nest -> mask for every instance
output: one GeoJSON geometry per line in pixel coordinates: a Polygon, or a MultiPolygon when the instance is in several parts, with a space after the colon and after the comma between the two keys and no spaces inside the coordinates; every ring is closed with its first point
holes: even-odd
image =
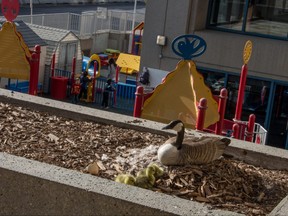
{"type": "MultiPolygon", "coordinates": [[[[160,135],[116,127],[112,125],[99,124],[92,122],[76,121],[45,113],[38,112],[21,107],[16,107],[9,104],[0,103],[0,131],[2,135],[0,139],[0,151],[82,172],[87,173],[91,164],[97,165],[97,170],[93,169],[94,174],[107,179],[114,180],[119,173],[129,173],[134,175],[149,164],[153,162],[157,163],[157,148],[168,138],[160,135]]],[[[288,193],[288,171],[270,170],[247,164],[243,162],[223,157],[211,163],[204,165],[193,165],[182,167],[162,166],[166,172],[161,178],[157,180],[152,190],[190,200],[207,203],[212,208],[219,208],[249,215],[267,215],[288,193]]]]}

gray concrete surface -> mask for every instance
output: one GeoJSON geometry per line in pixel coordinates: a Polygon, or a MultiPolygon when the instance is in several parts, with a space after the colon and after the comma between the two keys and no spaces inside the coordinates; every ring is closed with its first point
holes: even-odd
{"type": "MultiPolygon", "coordinates": [[[[120,215],[237,215],[228,211],[211,210],[208,206],[198,203],[138,188],[120,184],[104,179],[74,171],[10,155],[0,152],[0,215],[120,215]]],[[[75,120],[88,120],[106,124],[112,124],[117,126],[160,134],[167,135],[169,134],[160,130],[164,125],[160,123],[118,114],[96,109],[29,95],[10,91],[4,89],[0,89],[0,102],[6,102],[24,107],[46,112],[75,120]]],[[[258,166],[275,169],[288,169],[288,151],[280,149],[255,144],[233,139],[231,145],[224,154],[226,154],[258,166]]],[[[280,215],[287,210],[287,197],[275,208],[274,215],[280,215]]],[[[189,134],[199,135],[199,132],[192,130],[188,130],[189,134]]]]}
{"type": "Polygon", "coordinates": [[[87,174],[50,165],[3,153],[0,153],[0,177],[1,181],[0,194],[0,215],[160,215],[238,215],[231,212],[215,210],[209,210],[208,206],[202,204],[155,192],[139,188],[118,183],[87,174]]]}
{"type": "Polygon", "coordinates": [[[288,194],[274,209],[269,215],[270,216],[287,216],[288,214],[288,194]]]}

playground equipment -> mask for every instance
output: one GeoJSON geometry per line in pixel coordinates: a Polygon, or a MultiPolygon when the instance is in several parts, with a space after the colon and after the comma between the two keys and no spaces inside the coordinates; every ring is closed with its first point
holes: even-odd
{"type": "Polygon", "coordinates": [[[89,75],[89,76],[94,77],[96,78],[100,76],[101,66],[101,60],[98,54],[93,54],[90,58],[86,56],[83,56],[82,67],[82,72],[87,71],[89,75]],[[97,62],[96,75],[94,75],[94,64],[95,60],[97,62]]]}
{"type": "Polygon", "coordinates": [[[120,53],[120,54],[118,57],[116,62],[117,66],[121,68],[120,71],[122,73],[130,75],[134,74],[139,72],[140,66],[140,56],[128,54],[120,53]]]}
{"type": "Polygon", "coordinates": [[[134,116],[161,122],[167,123],[175,119],[179,119],[183,121],[187,127],[220,135],[230,136],[230,133],[235,138],[248,141],[256,142],[260,144],[265,144],[266,136],[267,131],[263,130],[255,121],[255,115],[251,114],[248,122],[241,121],[241,116],[244,93],[248,68],[247,66],[252,52],[252,41],[247,41],[244,48],[243,58],[244,64],[242,69],[238,94],[237,106],[234,121],[224,119],[228,91],[224,88],[220,90],[220,95],[212,95],[211,91],[205,84],[202,75],[196,70],[196,66],[192,58],[202,55],[206,49],[206,42],[201,38],[195,35],[184,35],[176,38],[172,44],[172,48],[175,53],[183,58],[177,65],[174,71],[170,72],[156,88],[150,94],[144,94],[142,85],[137,87],[136,97],[134,109],[134,116]]]}
{"type": "Polygon", "coordinates": [[[38,91],[39,64],[40,56],[40,46],[35,46],[35,50],[30,51],[28,47],[25,43],[23,39],[21,34],[17,31],[17,27],[13,21],[17,16],[19,11],[19,1],[2,0],[2,12],[5,17],[7,21],[2,25],[0,32],[0,53],[1,57],[0,62],[0,77],[4,77],[10,79],[14,79],[29,80],[29,89],[28,93],[32,95],[36,95],[38,91]]]}
{"type": "Polygon", "coordinates": [[[142,47],[142,37],[144,26],[144,22],[142,22],[134,28],[133,33],[132,46],[131,50],[131,54],[138,55],[140,56],[142,47]]]}

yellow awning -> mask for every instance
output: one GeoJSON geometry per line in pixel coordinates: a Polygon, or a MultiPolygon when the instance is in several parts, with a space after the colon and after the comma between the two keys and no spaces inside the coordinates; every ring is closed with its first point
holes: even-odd
{"type": "Polygon", "coordinates": [[[116,62],[116,63],[120,68],[121,66],[121,72],[130,74],[139,72],[140,66],[140,56],[128,54],[120,53],[120,54],[116,62]]]}

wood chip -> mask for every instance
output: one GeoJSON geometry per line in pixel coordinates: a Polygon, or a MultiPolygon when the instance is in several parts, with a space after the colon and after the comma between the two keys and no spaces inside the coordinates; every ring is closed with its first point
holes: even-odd
{"type": "Polygon", "coordinates": [[[210,202],[210,200],[204,197],[198,196],[193,199],[200,202],[208,202],[206,203],[210,202]]]}
{"type": "Polygon", "coordinates": [[[102,162],[103,161],[98,161],[96,162],[100,169],[102,170],[106,170],[106,168],[102,162]]]}

